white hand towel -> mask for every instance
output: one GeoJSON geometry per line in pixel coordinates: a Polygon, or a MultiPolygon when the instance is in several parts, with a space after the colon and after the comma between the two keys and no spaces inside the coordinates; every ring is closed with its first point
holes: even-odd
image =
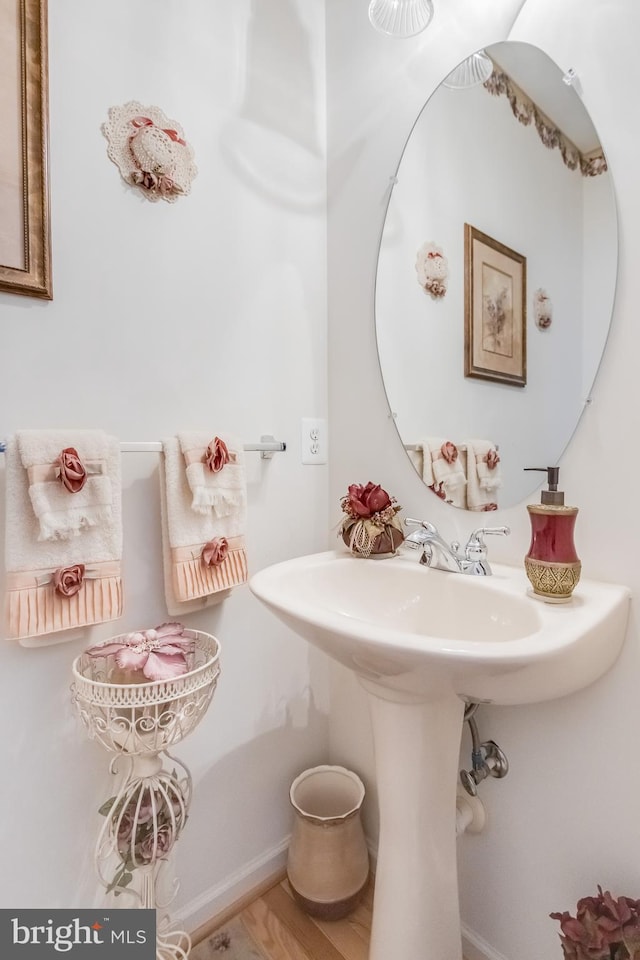
{"type": "Polygon", "coordinates": [[[500,474],[499,459],[495,445],[490,441],[479,439],[466,440],[467,454],[467,501],[468,509],[475,511],[490,511],[498,509],[496,491],[502,486],[502,479],[500,474]],[[495,464],[491,468],[490,463],[495,464]]]}
{"type": "Polygon", "coordinates": [[[409,455],[417,471],[426,485],[433,488],[434,482],[431,454],[428,441],[424,441],[416,444],[415,453],[410,450],[409,455]]]}
{"type": "MultiPolygon", "coordinates": [[[[192,491],[187,478],[187,469],[178,437],[163,440],[163,455],[160,472],[165,596],[169,614],[175,617],[220,601],[229,595],[231,588],[245,582],[248,576],[245,542],[246,510],[246,486],[241,490],[240,505],[234,512],[221,517],[216,516],[210,508],[205,515],[192,509],[192,491]]],[[[237,464],[244,472],[243,452],[239,450],[237,464]]]]}
{"type": "MultiPolygon", "coordinates": [[[[105,474],[110,480],[111,495],[109,519],[93,526],[85,525],[77,536],[67,539],[42,540],[39,520],[31,506],[28,471],[24,468],[17,436],[8,439],[5,457],[6,475],[6,522],[5,545],[7,576],[6,612],[9,638],[35,637],[116,619],[122,615],[121,554],[122,548],[120,444],[116,438],[106,437],[106,447],[99,450],[104,456],[105,474]]],[[[80,431],[65,431],[62,441],[57,437],[51,449],[81,445],[80,431]]]]}
{"type": "Polygon", "coordinates": [[[455,506],[464,508],[466,504],[466,478],[457,446],[450,441],[442,438],[430,438],[423,443],[430,453],[431,465],[433,476],[433,490],[443,499],[455,506]]]}
{"type": "Polygon", "coordinates": [[[21,462],[27,472],[29,483],[29,497],[40,527],[39,540],[65,539],[79,535],[85,527],[108,526],[112,519],[112,489],[107,467],[109,439],[103,431],[31,430],[16,433],[21,462]],[[58,459],[62,453],[70,449],[77,454],[87,475],[80,490],[72,492],[61,482],[58,459]]]}
{"type": "Polygon", "coordinates": [[[192,510],[199,514],[208,515],[212,513],[219,517],[227,516],[246,508],[246,485],[242,444],[227,435],[217,435],[213,437],[204,433],[192,431],[183,431],[178,436],[181,450],[185,460],[187,481],[192,492],[192,510]],[[221,454],[214,465],[215,471],[207,465],[207,454],[214,448],[221,454]]]}

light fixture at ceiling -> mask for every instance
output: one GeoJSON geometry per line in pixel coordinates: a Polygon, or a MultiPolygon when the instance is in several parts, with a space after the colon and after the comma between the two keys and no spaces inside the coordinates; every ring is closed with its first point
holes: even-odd
{"type": "Polygon", "coordinates": [[[433,17],[433,0],[371,0],[369,7],[369,19],[374,28],[385,35],[395,38],[407,38],[417,35],[427,27],[433,17]]]}
{"type": "Polygon", "coordinates": [[[443,85],[452,89],[460,89],[472,87],[485,82],[491,75],[493,71],[493,62],[485,51],[480,51],[463,60],[443,81],[443,85]]]}

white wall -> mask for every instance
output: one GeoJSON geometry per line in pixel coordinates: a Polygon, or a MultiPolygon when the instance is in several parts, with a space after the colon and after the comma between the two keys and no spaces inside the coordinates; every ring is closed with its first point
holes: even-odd
{"type": "MultiPolygon", "coordinates": [[[[185,428],[229,432],[248,442],[270,432],[289,446],[269,462],[247,453],[249,511],[247,535],[250,572],[279,559],[323,548],[328,540],[327,468],[300,465],[300,417],[327,415],[326,312],[324,7],[321,0],[236,0],[232,3],[163,0],[161,14],[154,0],[94,2],[56,0],[49,9],[51,155],[54,299],[50,304],[0,293],[0,438],[20,428],[100,427],[125,440],[156,440],[185,428]],[[109,106],[132,99],[159,106],[183,126],[200,170],[190,195],[173,205],[148,202],[122,183],[100,130],[109,106]]],[[[87,643],[166,620],[162,583],[157,454],[124,454],[123,471],[125,616],[118,622],[93,628],[84,640],[35,650],[4,643],[1,768],[5,785],[0,802],[3,860],[0,902],[4,907],[87,906],[96,889],[90,853],[101,820],[96,809],[111,790],[104,751],[87,740],[72,715],[69,699],[70,663],[87,643]]],[[[175,752],[192,768],[195,784],[192,812],[176,857],[183,886],[176,906],[192,924],[209,916],[209,898],[252,861],[268,858],[290,832],[288,784],[306,765],[327,759],[327,665],[274,619],[243,585],[219,609],[188,618],[188,623],[216,634],[222,645],[222,677],[206,719],[175,752]]]]}
{"type": "MultiPolygon", "coordinates": [[[[478,716],[483,738],[494,738],[508,753],[512,768],[507,779],[484,784],[481,791],[489,814],[489,828],[479,837],[464,837],[460,843],[462,907],[465,923],[491,948],[493,960],[536,960],[561,954],[556,924],[547,917],[551,910],[574,909],[577,898],[594,892],[598,883],[618,894],[637,897],[640,842],[636,826],[640,770],[637,758],[639,647],[634,605],[625,647],[617,665],[595,685],[562,701],[517,708],[483,708],[478,716]]],[[[387,409],[377,366],[373,317],[375,266],[389,180],[413,120],[436,85],[458,61],[480,46],[506,38],[522,3],[512,0],[489,4],[458,0],[437,4],[433,22],[422,36],[403,42],[384,39],[368,26],[365,4],[355,0],[327,0],[329,159],[329,357],[332,429],[331,503],[337,519],[339,499],[350,482],[377,481],[398,498],[408,516],[429,516],[449,539],[464,539],[472,527],[471,516],[441,504],[426,491],[402,451],[387,409]]],[[[604,145],[613,172],[620,216],[619,278],[612,331],[593,397],[560,468],[568,501],[580,507],[576,537],[585,577],[616,581],[640,590],[640,574],[636,558],[639,525],[634,482],[640,463],[634,440],[640,421],[634,389],[637,379],[640,228],[638,217],[637,134],[632,118],[640,73],[634,46],[640,31],[640,11],[633,0],[598,2],[527,0],[512,38],[539,44],[564,69],[574,67],[581,80],[584,98],[604,145]]],[[[375,830],[375,796],[372,750],[364,697],[352,677],[336,666],[332,672],[332,757],[361,771],[368,787],[367,819],[375,830]]],[[[523,504],[492,517],[511,526],[511,536],[490,545],[493,558],[519,564],[529,543],[528,517],[523,504]]],[[[469,763],[469,744],[465,740],[464,763],[469,763]]]]}

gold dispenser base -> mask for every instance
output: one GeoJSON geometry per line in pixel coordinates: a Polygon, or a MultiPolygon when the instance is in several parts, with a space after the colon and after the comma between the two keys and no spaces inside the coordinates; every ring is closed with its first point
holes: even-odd
{"type": "Polygon", "coordinates": [[[550,602],[565,602],[571,599],[572,593],[579,581],[581,572],[581,562],[565,563],[540,561],[525,557],[525,569],[535,595],[550,602]]]}

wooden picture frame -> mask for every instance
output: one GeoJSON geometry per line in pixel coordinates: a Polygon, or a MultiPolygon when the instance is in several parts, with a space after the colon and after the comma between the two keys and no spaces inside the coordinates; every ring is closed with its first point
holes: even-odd
{"type": "Polygon", "coordinates": [[[0,291],[52,300],[48,166],[48,107],[47,0],[0,0],[0,127],[2,134],[0,141],[0,291]]]}
{"type": "Polygon", "coordinates": [[[526,386],[526,257],[488,236],[469,224],[465,224],[465,339],[464,343],[465,361],[464,370],[465,376],[522,387],[526,386]]]}

